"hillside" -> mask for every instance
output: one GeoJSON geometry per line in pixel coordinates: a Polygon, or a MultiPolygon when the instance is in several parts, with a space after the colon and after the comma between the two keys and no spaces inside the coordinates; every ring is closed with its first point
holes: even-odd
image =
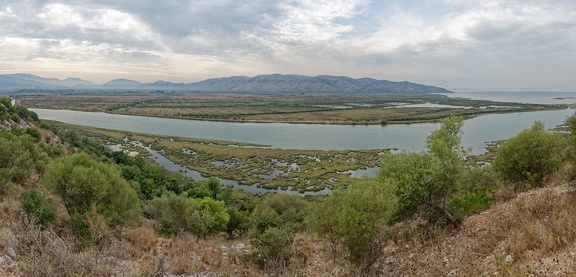
{"type": "Polygon", "coordinates": [[[323,75],[314,77],[298,75],[284,75],[278,74],[249,77],[238,76],[234,77],[217,78],[191,83],[175,83],[160,81],[144,84],[136,81],[125,79],[117,79],[109,81],[102,85],[98,85],[76,78],[69,78],[62,80],[51,78],[45,78],[29,74],[6,74],[0,76],[0,91],[11,92],[22,90],[39,89],[51,90],[74,89],[123,90],[151,90],[193,92],[255,93],[342,93],[351,94],[374,93],[404,94],[423,93],[449,93],[450,91],[442,88],[408,82],[396,82],[367,78],[355,79],[348,77],[323,75]]]}
{"type": "Polygon", "coordinates": [[[576,253],[574,249],[576,242],[576,230],[570,226],[576,225],[576,217],[571,211],[576,203],[576,185],[572,183],[538,189],[522,193],[507,201],[495,204],[492,208],[466,218],[459,229],[448,232],[422,244],[411,241],[409,236],[386,246],[381,254],[380,272],[388,276],[560,276],[574,276],[576,272],[576,253]]]}
{"type": "MultiPolygon", "coordinates": [[[[576,186],[571,155],[564,155],[555,168],[536,180],[532,173],[514,180],[500,173],[499,157],[505,152],[498,152],[491,166],[482,167],[453,163],[464,168],[448,205],[446,213],[434,213],[432,198],[403,211],[404,198],[400,188],[409,189],[421,177],[429,183],[440,175],[415,165],[429,158],[428,153],[392,154],[385,156],[391,166],[383,166],[383,172],[396,169],[401,176],[412,176],[406,187],[391,175],[387,179],[367,178],[356,181],[324,198],[309,198],[281,193],[257,196],[224,188],[214,179],[198,182],[166,170],[148,159],[109,149],[99,140],[41,122],[35,114],[19,106],[12,106],[8,98],[0,98],[0,244],[0,276],[364,276],[573,276],[576,272],[576,217],[572,211],[576,203],[576,186]],[[458,218],[453,224],[444,220],[448,212],[458,218]],[[354,259],[362,257],[369,261],[354,259]]],[[[527,164],[546,158],[536,147],[528,147],[529,151],[517,151],[512,147],[534,142],[553,157],[543,164],[553,164],[559,153],[569,153],[571,146],[564,136],[548,133],[537,123],[532,128],[523,131],[517,137],[535,136],[530,140],[510,138],[500,149],[536,154],[527,164]]],[[[440,148],[447,134],[442,132],[461,121],[450,119],[428,138],[440,148]]],[[[576,125],[576,117],[570,117],[566,123],[571,131],[576,125]]],[[[419,193],[410,193],[410,201],[415,201],[419,193]]],[[[521,163],[511,163],[514,170],[521,163]]]]}

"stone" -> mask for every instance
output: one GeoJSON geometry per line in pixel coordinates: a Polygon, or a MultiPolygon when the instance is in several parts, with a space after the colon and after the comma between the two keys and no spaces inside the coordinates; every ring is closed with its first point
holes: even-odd
{"type": "Polygon", "coordinates": [[[17,256],[15,251],[12,246],[8,245],[5,248],[5,253],[14,261],[18,260],[17,259],[17,256]]]}
{"type": "Polygon", "coordinates": [[[511,254],[510,254],[506,256],[505,259],[505,263],[508,264],[512,263],[513,262],[513,258],[511,254]]]}

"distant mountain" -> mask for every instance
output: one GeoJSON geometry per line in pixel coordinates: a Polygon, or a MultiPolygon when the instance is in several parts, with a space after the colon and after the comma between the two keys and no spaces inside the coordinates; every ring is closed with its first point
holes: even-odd
{"type": "Polygon", "coordinates": [[[93,87],[96,85],[88,81],[77,78],[66,78],[61,82],[67,86],[78,87],[93,87]]]}
{"type": "Polygon", "coordinates": [[[139,87],[143,85],[143,84],[137,81],[126,79],[119,78],[121,79],[117,79],[109,81],[103,84],[102,87],[139,87]]]}
{"type": "Polygon", "coordinates": [[[304,92],[309,93],[448,93],[448,90],[442,88],[407,82],[395,82],[368,78],[354,79],[349,77],[324,75],[313,77],[298,75],[288,75],[274,74],[272,75],[261,75],[253,77],[233,77],[210,79],[200,82],[187,84],[182,86],[188,90],[193,91],[216,92],[259,93],[300,93],[304,92]]]}
{"type": "Polygon", "coordinates": [[[194,92],[250,93],[351,93],[355,94],[368,93],[448,93],[451,92],[443,88],[407,82],[395,82],[370,78],[355,79],[343,76],[322,75],[314,77],[299,75],[284,75],[280,74],[262,75],[251,77],[239,76],[209,79],[193,83],[175,83],[160,81],[145,84],[137,81],[126,79],[118,79],[112,80],[100,86],[77,78],[69,78],[62,80],[51,78],[45,78],[29,74],[16,73],[0,75],[0,90],[7,91],[22,89],[43,89],[52,90],[76,88],[87,88],[112,90],[167,91],[194,92]]]}
{"type": "Polygon", "coordinates": [[[59,87],[47,84],[29,80],[25,80],[11,77],[3,75],[0,75],[0,91],[14,91],[24,89],[43,89],[47,88],[54,89],[59,87]]]}
{"type": "Polygon", "coordinates": [[[17,73],[15,74],[6,74],[1,76],[3,76],[12,78],[17,79],[21,81],[30,81],[35,83],[33,84],[44,84],[49,86],[66,87],[91,87],[96,86],[92,83],[78,78],[67,78],[63,80],[58,79],[54,78],[45,78],[30,74],[17,73]]]}

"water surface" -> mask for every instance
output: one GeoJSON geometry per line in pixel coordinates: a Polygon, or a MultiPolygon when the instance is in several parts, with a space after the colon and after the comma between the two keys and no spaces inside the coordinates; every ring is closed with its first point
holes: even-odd
{"type": "MultiPolygon", "coordinates": [[[[301,124],[275,123],[237,123],[159,118],[111,114],[96,112],[84,112],[65,110],[30,109],[38,114],[40,118],[58,121],[73,124],[125,131],[172,136],[231,141],[267,145],[275,148],[313,150],[358,150],[394,148],[419,151],[424,148],[426,137],[440,125],[436,123],[401,124],[359,126],[339,125],[301,124]]],[[[548,129],[563,123],[566,117],[575,114],[572,108],[563,110],[486,115],[466,120],[463,129],[463,146],[472,148],[474,153],[484,153],[485,142],[509,138],[515,135],[523,129],[529,127],[536,120],[542,121],[548,129]]]]}

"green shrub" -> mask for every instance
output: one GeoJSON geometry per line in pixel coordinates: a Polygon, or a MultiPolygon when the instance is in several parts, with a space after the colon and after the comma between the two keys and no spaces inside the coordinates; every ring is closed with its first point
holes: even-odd
{"type": "Polygon", "coordinates": [[[489,196],[487,188],[478,188],[471,194],[467,194],[459,198],[455,198],[451,199],[448,206],[451,213],[455,217],[460,220],[469,215],[476,212],[488,209],[491,206],[493,199],[489,196]]]}
{"type": "Polygon", "coordinates": [[[282,226],[286,229],[291,232],[299,231],[306,227],[304,225],[304,220],[309,204],[309,202],[300,196],[296,195],[280,194],[270,194],[265,196],[263,200],[256,206],[251,215],[252,226],[257,228],[257,232],[262,233],[267,227],[277,227],[282,226]]]}
{"type": "Polygon", "coordinates": [[[116,166],[94,160],[84,153],[67,156],[54,160],[47,170],[43,181],[55,194],[61,196],[67,210],[71,217],[77,218],[77,227],[82,228],[76,230],[80,234],[85,234],[87,230],[82,229],[89,223],[101,217],[105,225],[128,224],[134,222],[140,213],[140,203],[136,193],[130,186],[127,181],[120,176],[119,170],[116,166]]]}
{"type": "Polygon", "coordinates": [[[161,233],[175,235],[184,231],[203,236],[213,232],[226,230],[230,217],[226,210],[225,205],[222,201],[218,201],[208,197],[201,199],[195,199],[189,198],[182,194],[177,195],[169,191],[160,197],[150,200],[144,209],[148,217],[159,223],[159,230],[161,233]]]}
{"type": "Polygon", "coordinates": [[[11,117],[12,121],[14,121],[16,123],[20,123],[21,119],[19,115],[17,114],[13,114],[11,117]]]}
{"type": "Polygon", "coordinates": [[[200,207],[196,201],[183,195],[177,195],[173,193],[167,193],[159,197],[150,200],[144,208],[146,215],[150,218],[156,221],[159,225],[159,230],[161,233],[175,235],[183,231],[190,231],[188,232],[207,230],[206,225],[201,222],[200,207]]]}
{"type": "Polygon", "coordinates": [[[36,143],[40,142],[41,138],[42,138],[42,134],[41,133],[38,129],[34,128],[27,128],[25,132],[27,134],[31,136],[36,143]]]}
{"type": "Polygon", "coordinates": [[[249,226],[249,219],[246,213],[238,211],[237,209],[231,207],[227,207],[227,213],[229,214],[230,218],[226,228],[227,233],[230,238],[234,237],[237,234],[241,235],[248,230],[249,226]]]}
{"type": "Polygon", "coordinates": [[[293,235],[288,231],[280,227],[272,227],[267,229],[255,239],[251,241],[253,246],[258,250],[253,254],[252,259],[254,262],[262,267],[276,267],[284,265],[288,262],[291,256],[291,248],[293,240],[293,235]]]}
{"type": "Polygon", "coordinates": [[[516,136],[509,139],[502,145],[498,149],[492,165],[495,170],[501,179],[510,181],[527,183],[531,186],[542,186],[546,178],[559,169],[563,163],[562,151],[567,147],[563,140],[557,134],[547,133],[542,122],[536,121],[531,128],[525,129],[516,136]]]}
{"type": "Polygon", "coordinates": [[[385,157],[384,163],[380,174],[397,188],[398,208],[396,215],[398,219],[407,218],[417,214],[424,217],[432,223],[444,220],[456,226],[459,224],[448,210],[448,201],[460,191],[458,179],[466,168],[464,163],[467,153],[461,146],[462,126],[462,118],[452,117],[443,120],[439,129],[434,131],[427,137],[426,146],[427,151],[416,153],[403,152],[396,154],[390,154],[385,157]]]}
{"type": "Polygon", "coordinates": [[[297,195],[277,194],[269,194],[257,205],[250,216],[250,223],[251,227],[249,233],[250,240],[256,248],[255,256],[253,260],[262,266],[269,265],[276,265],[276,263],[285,263],[289,260],[291,253],[291,246],[293,239],[293,234],[305,228],[304,222],[304,218],[309,206],[308,201],[297,195]]]}
{"type": "Polygon", "coordinates": [[[21,208],[27,221],[41,226],[46,227],[50,224],[56,223],[57,216],[55,208],[53,203],[46,201],[45,197],[37,190],[32,189],[23,191],[20,198],[21,208]]]}
{"type": "Polygon", "coordinates": [[[225,203],[222,201],[215,200],[206,196],[205,198],[196,200],[199,205],[201,210],[209,214],[214,220],[214,224],[209,228],[209,232],[222,231],[226,230],[227,225],[230,219],[230,215],[226,212],[225,203]]]}
{"type": "MultiPolygon", "coordinates": [[[[26,146],[24,141],[17,137],[13,136],[9,133],[5,133],[6,137],[0,137],[0,194],[4,193],[8,182],[13,182],[19,184],[23,184],[30,176],[35,164],[33,159],[33,155],[26,146]]],[[[31,150],[34,151],[33,147],[31,150]]]]}
{"type": "Polygon", "coordinates": [[[325,201],[318,204],[313,208],[308,219],[311,228],[318,233],[327,237],[334,242],[343,245],[349,252],[351,261],[358,265],[369,265],[374,262],[378,255],[380,249],[378,241],[378,233],[389,221],[396,207],[397,199],[394,193],[395,188],[391,185],[375,179],[362,179],[351,184],[345,189],[335,190],[325,201]]]}

